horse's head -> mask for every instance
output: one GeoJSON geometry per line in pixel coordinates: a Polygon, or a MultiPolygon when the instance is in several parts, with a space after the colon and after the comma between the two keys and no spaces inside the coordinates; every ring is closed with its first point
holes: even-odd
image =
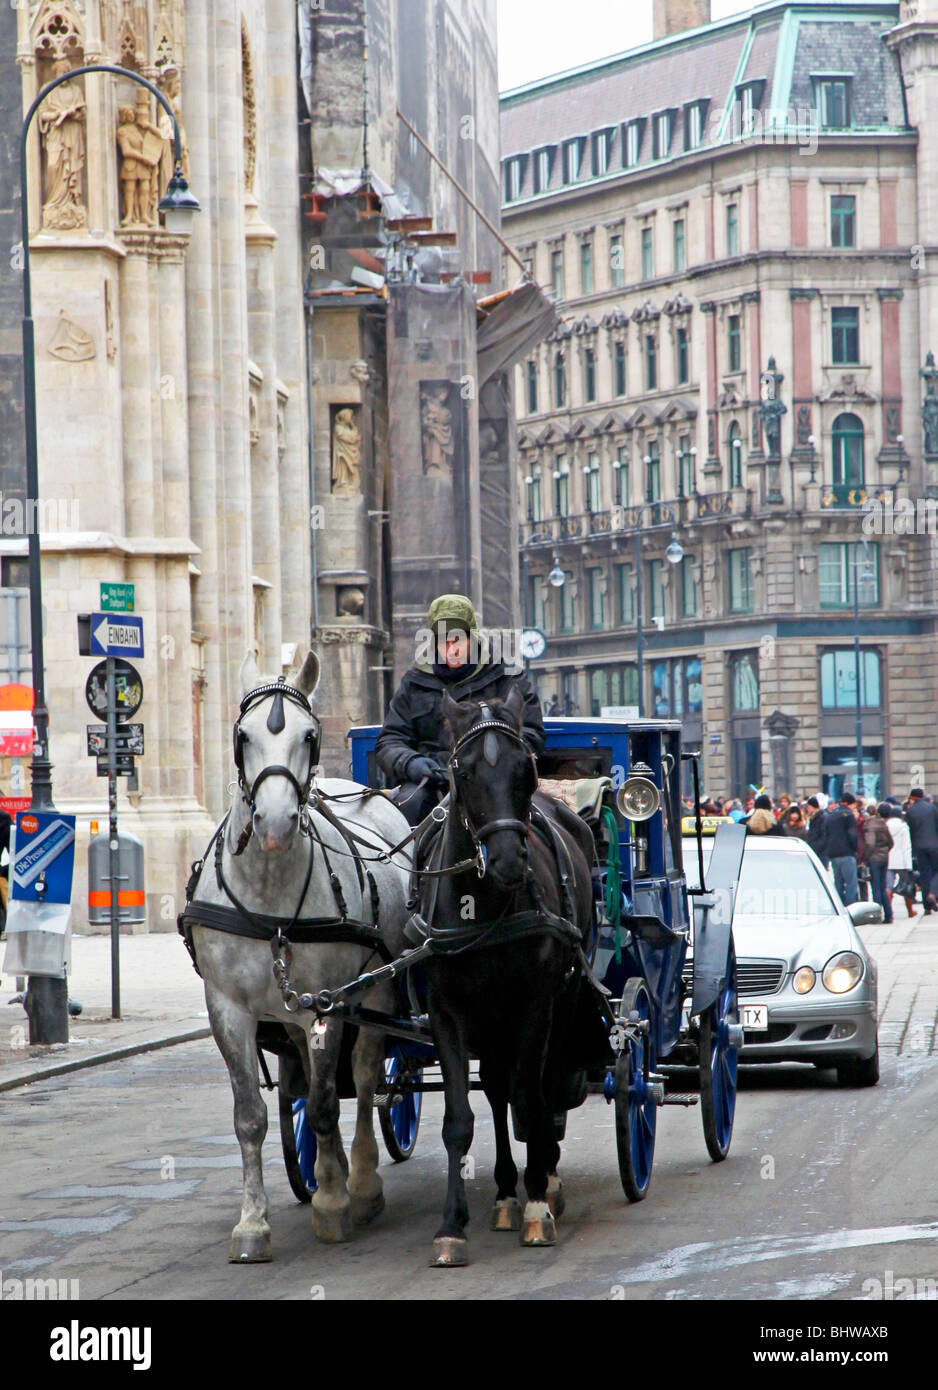
{"type": "Polygon", "coordinates": [[[319,680],[319,660],[310,650],[299,672],[287,683],[284,679],[263,681],[253,653],[248,653],[241,667],[242,700],[239,717],[234,726],[234,756],[241,790],[249,806],[252,828],[262,851],[280,853],[289,848],[299,828],[300,812],[308,797],[311,780],[319,755],[320,723],[311,710],[308,702],[319,680]]]}
{"type": "Polygon", "coordinates": [[[455,789],[454,806],[476,843],[484,845],[487,858],[487,873],[501,890],[514,890],[522,885],[527,865],[527,826],[537,778],[533,755],[521,737],[523,697],[515,687],[506,700],[455,702],[445,693],[442,706],[453,736],[452,765],[455,789]]]}

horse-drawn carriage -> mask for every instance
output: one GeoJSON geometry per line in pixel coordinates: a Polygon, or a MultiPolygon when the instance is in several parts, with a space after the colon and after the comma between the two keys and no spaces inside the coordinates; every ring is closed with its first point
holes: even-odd
{"type": "MultiPolygon", "coordinates": [[[[652,1171],[658,1106],[700,1104],[707,1149],[715,1162],[727,1157],[735,1110],[737,1050],[741,1043],[731,925],[734,891],[742,855],[745,829],[730,823],[718,830],[705,889],[687,891],[681,855],[682,761],[680,724],[672,720],[547,719],[545,748],[537,759],[540,789],[563,799],[589,825],[595,846],[594,873],[595,927],[587,947],[573,1031],[567,1036],[570,1108],[597,1092],[614,1104],[620,1177],[626,1195],[634,1203],[647,1194],[652,1171]],[[688,1079],[688,1068],[698,1071],[699,1085],[688,1079]],[[693,967],[685,966],[693,935],[693,967]]],[[[399,1010],[394,1014],[377,1014],[355,1002],[368,985],[368,975],[317,1000],[317,1008],[350,1024],[382,1029],[387,1039],[385,1077],[375,1097],[386,1147],[394,1160],[403,1161],[415,1150],[423,1093],[443,1090],[443,1083],[425,1076],[436,1059],[428,1022],[422,962],[410,949],[402,964],[399,1010]]],[[[260,1026],[258,1047],[278,1052],[281,1135],[288,1176],[297,1198],[308,1201],[315,1185],[316,1140],[306,1118],[306,1082],[299,1055],[277,1025],[260,1026]]],[[[373,753],[379,729],[373,726],[350,730],[352,780],[374,788],[382,784],[373,753]]],[[[339,1095],[354,1096],[350,1069],[339,1065],[339,1095]]],[[[524,1118],[512,1106],[516,1139],[524,1139],[524,1118]]],[[[563,1136],[566,1113],[554,1114],[558,1138],[563,1136]]],[[[692,768],[695,790],[698,775],[694,755],[683,755],[692,768]]]]}

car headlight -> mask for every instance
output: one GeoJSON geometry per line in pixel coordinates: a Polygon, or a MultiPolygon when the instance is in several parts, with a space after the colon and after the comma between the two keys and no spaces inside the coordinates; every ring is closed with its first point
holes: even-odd
{"type": "Polygon", "coordinates": [[[829,960],[822,973],[822,979],[825,987],[832,993],[841,994],[848,992],[860,981],[864,972],[864,964],[862,958],[854,952],[846,951],[836,955],[829,960]]]}
{"type": "Polygon", "coordinates": [[[802,966],[793,976],[792,984],[795,991],[800,994],[807,994],[814,986],[816,982],[816,973],[810,966],[802,966]]]}

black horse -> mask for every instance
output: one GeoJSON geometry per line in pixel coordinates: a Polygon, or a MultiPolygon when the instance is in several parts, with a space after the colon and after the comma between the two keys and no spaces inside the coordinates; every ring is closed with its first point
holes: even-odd
{"type": "Polygon", "coordinates": [[[446,694],[442,705],[453,737],[450,802],[445,828],[430,855],[430,874],[422,879],[421,912],[435,948],[426,965],[429,1020],[442,1071],[445,1096],[443,1135],[448,1157],[448,1187],[443,1219],[434,1241],[434,1266],[465,1265],[468,1253],[464,1161],[471,1145],[474,1123],[468,1095],[469,1054],[479,1057],[481,1083],[492,1108],[496,1140],[496,1197],[490,1223],[494,1230],[520,1230],[523,1245],[553,1245],[555,1238],[554,1218],[562,1211],[555,1118],[568,1109],[571,1079],[566,1050],[581,982],[581,947],[586,946],[593,921],[591,867],[594,851],[590,828],[563,804],[537,793],[534,757],[521,739],[521,698],[514,690],[506,701],[455,702],[446,694]],[[528,1200],[523,1212],[516,1196],[518,1174],[511,1153],[508,1125],[509,1102],[526,1130],[527,1162],[523,1178],[528,1200]]]}

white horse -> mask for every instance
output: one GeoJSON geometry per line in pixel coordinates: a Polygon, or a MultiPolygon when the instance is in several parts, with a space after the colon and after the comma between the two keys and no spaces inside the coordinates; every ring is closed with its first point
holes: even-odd
{"type": "MultiPolygon", "coordinates": [[[[267,1107],[260,1091],[255,1038],[259,1019],[287,1024],[294,1039],[305,1033],[310,1080],[307,1114],[318,1145],[312,1212],[314,1234],[325,1242],[350,1240],[353,1226],[372,1220],[385,1206],[373,1124],[373,1097],[383,1071],[384,1035],[362,1027],[351,1055],[358,1114],[349,1167],[340,1133],[336,1074],[343,1024],[332,1017],[313,1034],[314,1012],[288,1010],[274,974],[271,944],[198,923],[198,902],[230,908],[236,898],[250,917],[307,918],[339,918],[340,912],[328,865],[336,877],[350,919],[372,924],[374,903],[368,882],[364,894],[346,840],[324,815],[305,804],[310,790],[349,796],[331,806],[337,818],[380,851],[399,843],[410,831],[406,819],[388,799],[340,778],[312,782],[313,764],[318,754],[319,726],[307,703],[319,680],[319,661],[312,652],[287,686],[262,682],[253,653],[242,664],[243,711],[235,727],[235,754],[240,780],[230,813],[221,826],[220,885],[213,842],[193,889],[192,939],[214,1037],[228,1068],[234,1099],[234,1120],[243,1160],[242,1216],[232,1232],[229,1259],[241,1263],[271,1259],[268,1201],[263,1186],[261,1152],[268,1125],[267,1107]]],[[[330,941],[295,944],[285,972],[295,993],[313,995],[355,979],[367,967],[381,964],[372,944],[330,941]]],[[[367,862],[380,898],[379,933],[391,956],[402,953],[410,863],[409,847],[389,863],[367,862]]],[[[393,1012],[393,985],[389,983],[363,996],[368,1006],[393,1012]]],[[[364,847],[363,858],[375,862],[377,853],[364,847]]]]}

